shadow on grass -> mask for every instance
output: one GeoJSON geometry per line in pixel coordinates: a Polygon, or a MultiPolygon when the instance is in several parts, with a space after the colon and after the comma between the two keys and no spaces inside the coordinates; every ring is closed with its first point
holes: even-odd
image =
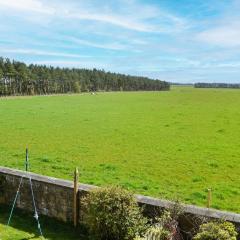
{"type": "Polygon", "coordinates": [[[38,240],[42,239],[53,240],[89,240],[83,233],[80,229],[75,229],[69,224],[65,224],[53,219],[44,216],[40,216],[40,221],[43,234],[45,238],[40,238],[38,229],[36,221],[33,216],[33,214],[29,214],[17,209],[15,209],[12,217],[11,222],[9,227],[6,226],[8,219],[10,211],[10,206],[0,206],[0,240],[29,240],[33,239],[38,240]]]}

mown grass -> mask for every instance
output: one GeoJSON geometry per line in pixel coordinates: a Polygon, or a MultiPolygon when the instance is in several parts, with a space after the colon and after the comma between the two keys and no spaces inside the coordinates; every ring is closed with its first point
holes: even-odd
{"type": "Polygon", "coordinates": [[[213,207],[232,211],[240,212],[240,159],[240,91],[227,89],[195,89],[191,87],[175,87],[169,92],[127,92],[71,95],[57,96],[18,97],[0,100],[0,164],[5,166],[23,169],[24,151],[27,144],[30,150],[31,171],[38,173],[68,179],[72,179],[74,167],[79,167],[81,182],[99,185],[118,184],[138,193],[169,199],[179,199],[185,202],[203,206],[206,205],[207,188],[213,188],[213,207]]]}
{"type": "Polygon", "coordinates": [[[3,240],[62,240],[85,240],[89,239],[80,232],[76,230],[70,225],[64,224],[52,219],[47,218],[42,216],[40,218],[41,226],[44,238],[40,236],[37,226],[36,221],[31,214],[26,214],[19,210],[15,210],[10,226],[5,226],[8,220],[10,207],[5,206],[0,208],[0,239],[3,240]]]}

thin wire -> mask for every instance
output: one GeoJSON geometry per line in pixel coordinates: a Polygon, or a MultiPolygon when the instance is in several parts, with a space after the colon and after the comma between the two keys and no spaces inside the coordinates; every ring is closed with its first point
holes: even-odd
{"type": "Polygon", "coordinates": [[[36,219],[38,226],[37,225],[40,235],[41,236],[43,237],[42,231],[40,223],[38,214],[36,205],[35,200],[33,189],[31,175],[29,173],[30,167],[28,153],[28,148],[26,148],[26,157],[25,166],[26,170],[29,180],[31,192],[33,205],[34,209],[34,218],[36,219]]]}
{"type": "Polygon", "coordinates": [[[17,192],[15,196],[13,204],[11,210],[9,218],[7,224],[7,226],[9,226],[12,216],[15,205],[20,191],[20,187],[21,187],[24,175],[22,175],[18,188],[17,192]]]}
{"type": "Polygon", "coordinates": [[[32,181],[30,174],[28,173],[30,185],[32,197],[34,210],[35,214],[34,213],[34,218],[37,220],[38,226],[39,231],[41,236],[43,237],[42,231],[40,223],[38,214],[36,206],[34,194],[33,190],[32,181]]]}
{"type": "MultiPolygon", "coordinates": [[[[25,164],[27,177],[29,178],[30,187],[31,191],[32,199],[34,210],[34,218],[36,219],[38,226],[37,225],[40,235],[40,236],[44,238],[43,235],[40,223],[39,218],[35,201],[31,176],[28,171],[29,170],[28,153],[27,151],[26,156],[26,160],[25,164]]],[[[26,177],[25,174],[23,174],[20,180],[20,182],[14,199],[10,214],[7,224],[8,227],[10,224],[14,209],[19,195],[20,190],[23,180],[24,177],[26,177]]]]}

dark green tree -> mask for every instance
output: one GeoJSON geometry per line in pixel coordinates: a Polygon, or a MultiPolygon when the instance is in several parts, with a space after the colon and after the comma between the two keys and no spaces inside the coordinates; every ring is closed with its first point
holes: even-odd
{"type": "Polygon", "coordinates": [[[92,69],[94,70],[85,69],[50,67],[43,65],[37,65],[31,64],[28,66],[24,63],[16,61],[11,61],[8,59],[0,58],[0,95],[23,95],[44,94],[81,92],[96,91],[154,91],[169,90],[170,86],[169,83],[155,79],[156,80],[145,77],[140,77],[108,72],[102,70],[92,69]]]}

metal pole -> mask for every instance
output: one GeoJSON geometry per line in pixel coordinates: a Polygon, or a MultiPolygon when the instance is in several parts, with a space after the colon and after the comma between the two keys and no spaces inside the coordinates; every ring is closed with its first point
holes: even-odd
{"type": "Polygon", "coordinates": [[[78,209],[78,187],[79,175],[78,168],[76,168],[74,172],[74,195],[73,200],[74,198],[73,207],[73,217],[74,227],[78,226],[77,225],[78,209]]]}
{"type": "Polygon", "coordinates": [[[28,148],[26,148],[26,154],[25,167],[25,171],[27,172],[28,171],[29,163],[28,150],[28,148]]]}
{"type": "Polygon", "coordinates": [[[211,207],[212,197],[212,191],[210,187],[208,190],[208,196],[207,201],[208,199],[207,204],[207,208],[210,208],[211,207]]]}

